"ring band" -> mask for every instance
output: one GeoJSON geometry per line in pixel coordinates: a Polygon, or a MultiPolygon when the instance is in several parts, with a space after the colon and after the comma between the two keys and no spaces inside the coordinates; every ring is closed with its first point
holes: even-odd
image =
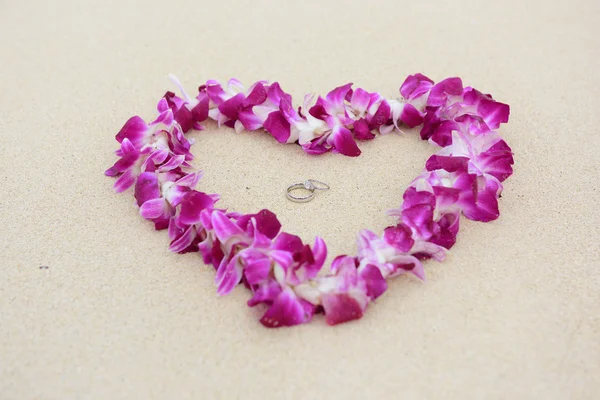
{"type": "Polygon", "coordinates": [[[292,201],[300,203],[311,201],[313,199],[314,195],[315,188],[311,187],[307,188],[304,183],[299,183],[291,185],[287,188],[287,192],[286,194],[288,198],[292,201]],[[311,192],[306,196],[296,196],[291,193],[297,189],[309,190],[311,192]]]}
{"type": "Polygon", "coordinates": [[[329,190],[330,188],[330,186],[328,184],[318,180],[312,179],[308,179],[307,181],[311,183],[311,188],[317,190],[329,190]]]}

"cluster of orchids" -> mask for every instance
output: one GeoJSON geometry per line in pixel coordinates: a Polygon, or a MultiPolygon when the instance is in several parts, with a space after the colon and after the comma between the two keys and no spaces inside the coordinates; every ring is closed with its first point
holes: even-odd
{"type": "Polygon", "coordinates": [[[114,189],[120,193],[132,187],[142,217],[153,222],[157,230],[166,229],[171,240],[169,250],[179,253],[199,252],[205,264],[215,266],[217,293],[224,296],[241,283],[251,291],[249,307],[263,307],[261,323],[268,327],[291,326],[308,322],[317,314],[323,313],[328,324],[333,325],[361,318],[369,304],[387,291],[387,279],[408,273],[425,280],[422,260],[443,261],[448,250],[455,244],[461,214],[472,220],[488,222],[499,218],[498,201],[504,180],[512,174],[513,155],[510,148],[495,130],[509,119],[509,106],[471,87],[464,87],[460,78],[449,78],[437,83],[422,74],[408,76],[400,88],[400,98],[388,99],[349,84],[335,88],[324,97],[305,96],[303,106],[294,109],[291,97],[275,82],[258,81],[246,90],[238,80],[231,78],[226,87],[211,79],[199,88],[196,97],[190,97],[176,78],[171,77],[180,90],[180,96],[168,91],[157,104],[158,117],[148,124],[139,115],[130,118],[115,137],[121,146],[116,152],[119,160],[104,173],[117,178],[114,189]],[[208,119],[242,132],[263,129],[281,143],[298,143],[308,154],[339,153],[348,156],[361,155],[356,141],[373,139],[377,135],[420,126],[420,136],[440,148],[427,160],[424,171],[406,188],[400,208],[388,211],[398,222],[384,229],[380,235],[368,230],[359,232],[357,256],[341,255],[334,259],[329,271],[322,271],[327,255],[326,243],[318,236],[310,246],[297,236],[283,231],[275,214],[266,209],[254,214],[243,214],[216,207],[219,196],[195,190],[202,173],[192,170],[191,140],[184,135],[192,129],[201,130],[208,119]]]}

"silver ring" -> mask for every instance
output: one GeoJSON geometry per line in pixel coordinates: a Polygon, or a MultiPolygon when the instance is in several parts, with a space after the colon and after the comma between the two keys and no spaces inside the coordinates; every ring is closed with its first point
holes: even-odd
{"type": "Polygon", "coordinates": [[[308,179],[307,182],[309,182],[311,185],[312,183],[311,188],[317,190],[329,190],[330,188],[331,187],[327,184],[321,181],[313,179],[308,179]]]}
{"type": "Polygon", "coordinates": [[[305,181],[304,183],[298,183],[291,185],[287,188],[287,192],[286,194],[288,198],[292,201],[300,203],[309,202],[314,198],[314,194],[315,188],[311,184],[308,188],[305,181]],[[306,196],[296,196],[291,193],[296,189],[300,189],[309,190],[310,193],[306,196]]]}
{"type": "Polygon", "coordinates": [[[298,183],[291,185],[287,188],[286,196],[292,201],[301,203],[310,201],[314,198],[315,190],[327,190],[331,188],[328,184],[318,180],[313,179],[309,179],[301,183],[298,183]],[[297,189],[301,189],[308,190],[310,193],[306,196],[296,196],[291,193],[297,189]]]}

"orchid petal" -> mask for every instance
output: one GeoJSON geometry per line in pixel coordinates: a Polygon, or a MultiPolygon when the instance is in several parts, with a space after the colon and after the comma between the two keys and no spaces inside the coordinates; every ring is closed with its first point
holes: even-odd
{"type": "Polygon", "coordinates": [[[411,104],[405,104],[400,115],[399,119],[406,125],[410,128],[413,128],[423,123],[423,118],[417,109],[411,104]]]}
{"type": "Polygon", "coordinates": [[[160,217],[164,214],[165,208],[165,202],[163,198],[156,198],[154,199],[148,200],[143,203],[140,208],[140,213],[144,219],[151,220],[156,219],[160,217]]]}
{"type": "Polygon", "coordinates": [[[208,195],[202,192],[192,191],[185,195],[181,203],[181,207],[179,216],[179,220],[184,224],[189,225],[195,224],[201,222],[201,212],[206,209],[211,209],[214,204],[214,200],[208,195]]]}
{"type": "Polygon", "coordinates": [[[361,278],[365,281],[367,290],[366,293],[371,299],[375,299],[385,292],[387,289],[388,285],[381,272],[378,268],[372,265],[367,265],[360,273],[361,278]]]}
{"type": "Polygon", "coordinates": [[[359,156],[361,152],[353,138],[351,132],[346,128],[341,126],[337,126],[333,131],[331,137],[331,143],[337,151],[344,155],[354,157],[359,156]]]}
{"type": "Polygon", "coordinates": [[[242,276],[242,267],[239,261],[239,256],[235,256],[228,260],[224,258],[218,267],[215,282],[218,285],[217,292],[220,296],[228,294],[240,283],[242,276]]]}
{"type": "Polygon", "coordinates": [[[221,113],[230,119],[237,119],[238,115],[238,111],[242,104],[245,99],[244,93],[238,93],[238,94],[219,105],[218,108],[221,113]]]}
{"type": "Polygon", "coordinates": [[[367,301],[366,298],[366,294],[359,292],[355,293],[341,293],[323,294],[321,298],[326,318],[326,323],[330,325],[334,325],[356,319],[360,319],[363,315],[364,309],[367,301]]]}
{"type": "Polygon", "coordinates": [[[462,80],[457,77],[452,78],[448,78],[434,85],[431,89],[427,101],[427,105],[432,107],[436,107],[443,106],[446,102],[449,96],[457,96],[462,95],[463,91],[462,80]]]}
{"type": "Polygon", "coordinates": [[[157,198],[161,196],[160,188],[157,175],[152,172],[143,172],[138,178],[135,187],[135,193],[134,195],[137,201],[138,207],[149,200],[157,198]]]}
{"type": "Polygon", "coordinates": [[[291,289],[285,288],[278,296],[263,316],[260,321],[264,326],[271,327],[293,326],[307,322],[311,320],[314,313],[314,306],[307,302],[298,298],[291,289]]]}
{"type": "Polygon", "coordinates": [[[370,96],[368,92],[361,88],[358,88],[353,91],[350,103],[352,108],[361,116],[364,114],[368,107],[370,100],[370,96]]]}
{"type": "Polygon", "coordinates": [[[141,145],[141,142],[147,133],[149,129],[147,124],[141,117],[137,116],[133,116],[127,121],[117,134],[115,138],[120,144],[125,139],[127,139],[138,146],[141,145]]]}
{"type": "Polygon", "coordinates": [[[211,220],[213,227],[214,231],[218,239],[223,243],[233,236],[238,235],[243,235],[244,233],[242,229],[237,225],[230,220],[225,214],[219,211],[213,211],[211,220]]]}
{"type": "Polygon", "coordinates": [[[282,289],[278,282],[273,280],[270,280],[265,283],[260,284],[254,292],[253,297],[247,302],[248,306],[253,307],[261,303],[272,304],[278,296],[281,293],[282,289]]]}
{"type": "Polygon", "coordinates": [[[289,141],[290,135],[290,125],[283,115],[281,111],[274,111],[268,115],[268,117],[264,123],[264,128],[280,143],[285,143],[289,141]]]}
{"type": "Polygon", "coordinates": [[[244,269],[244,275],[247,281],[251,285],[255,285],[262,282],[268,278],[272,263],[271,259],[266,255],[260,252],[246,250],[239,255],[242,259],[245,266],[244,269]]]}
{"type": "Polygon", "coordinates": [[[136,181],[136,178],[131,171],[127,171],[124,173],[115,181],[114,187],[116,192],[119,193],[124,191],[131,187],[136,181]]]}
{"type": "Polygon", "coordinates": [[[396,248],[402,252],[408,252],[412,248],[414,244],[414,240],[412,238],[412,233],[409,227],[403,224],[398,224],[400,225],[385,228],[384,233],[384,240],[388,243],[396,248]]]}
{"type": "Polygon", "coordinates": [[[191,245],[196,237],[197,231],[193,226],[189,226],[179,237],[172,241],[169,247],[170,251],[178,253],[183,251],[191,245]]]}
{"type": "Polygon", "coordinates": [[[429,92],[434,83],[433,81],[424,75],[417,73],[417,74],[408,76],[401,86],[400,88],[400,92],[403,97],[408,100],[412,100],[420,97],[429,92]]]}

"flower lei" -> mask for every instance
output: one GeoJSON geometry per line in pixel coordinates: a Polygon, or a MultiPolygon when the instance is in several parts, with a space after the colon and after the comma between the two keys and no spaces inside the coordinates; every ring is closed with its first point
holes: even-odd
{"type": "Polygon", "coordinates": [[[400,88],[401,99],[387,99],[348,84],[336,88],[323,97],[305,96],[303,107],[294,109],[290,95],[284,92],[278,83],[256,82],[247,91],[236,78],[229,81],[225,90],[218,81],[210,80],[199,87],[197,97],[188,96],[177,79],[170,77],[180,89],[182,98],[169,91],[158,102],[158,117],[148,124],[137,115],[129,119],[115,137],[121,146],[115,153],[120,159],[104,173],[117,177],[115,188],[118,193],[134,186],[134,195],[142,217],[153,222],[157,230],[168,229],[171,251],[180,253],[199,252],[205,263],[214,265],[218,295],[228,294],[241,282],[253,293],[247,304],[252,307],[262,304],[266,309],[260,321],[267,327],[292,326],[310,321],[315,313],[324,313],[327,324],[333,325],[362,317],[367,306],[387,290],[387,279],[406,273],[424,279],[423,260],[431,258],[441,262],[456,240],[460,213],[472,220],[488,222],[499,217],[498,202],[504,180],[512,174],[513,159],[511,149],[494,130],[508,120],[510,107],[471,87],[464,87],[460,78],[448,78],[436,84],[423,74],[408,76],[400,88]],[[376,133],[385,134],[399,129],[400,124],[413,128],[421,125],[420,137],[442,148],[426,161],[425,170],[405,190],[401,207],[388,213],[398,218],[398,224],[385,228],[381,236],[364,229],[358,236],[358,252],[356,256],[341,255],[334,259],[329,274],[319,274],[327,255],[326,243],[318,236],[312,246],[303,243],[299,237],[283,231],[276,215],[267,209],[254,214],[242,214],[215,207],[220,196],[195,190],[202,173],[191,170],[191,142],[184,134],[192,129],[203,130],[202,122],[210,119],[239,131],[264,129],[280,143],[297,143],[309,154],[332,152],[352,157],[361,154],[355,140],[372,140],[376,133]]]}

